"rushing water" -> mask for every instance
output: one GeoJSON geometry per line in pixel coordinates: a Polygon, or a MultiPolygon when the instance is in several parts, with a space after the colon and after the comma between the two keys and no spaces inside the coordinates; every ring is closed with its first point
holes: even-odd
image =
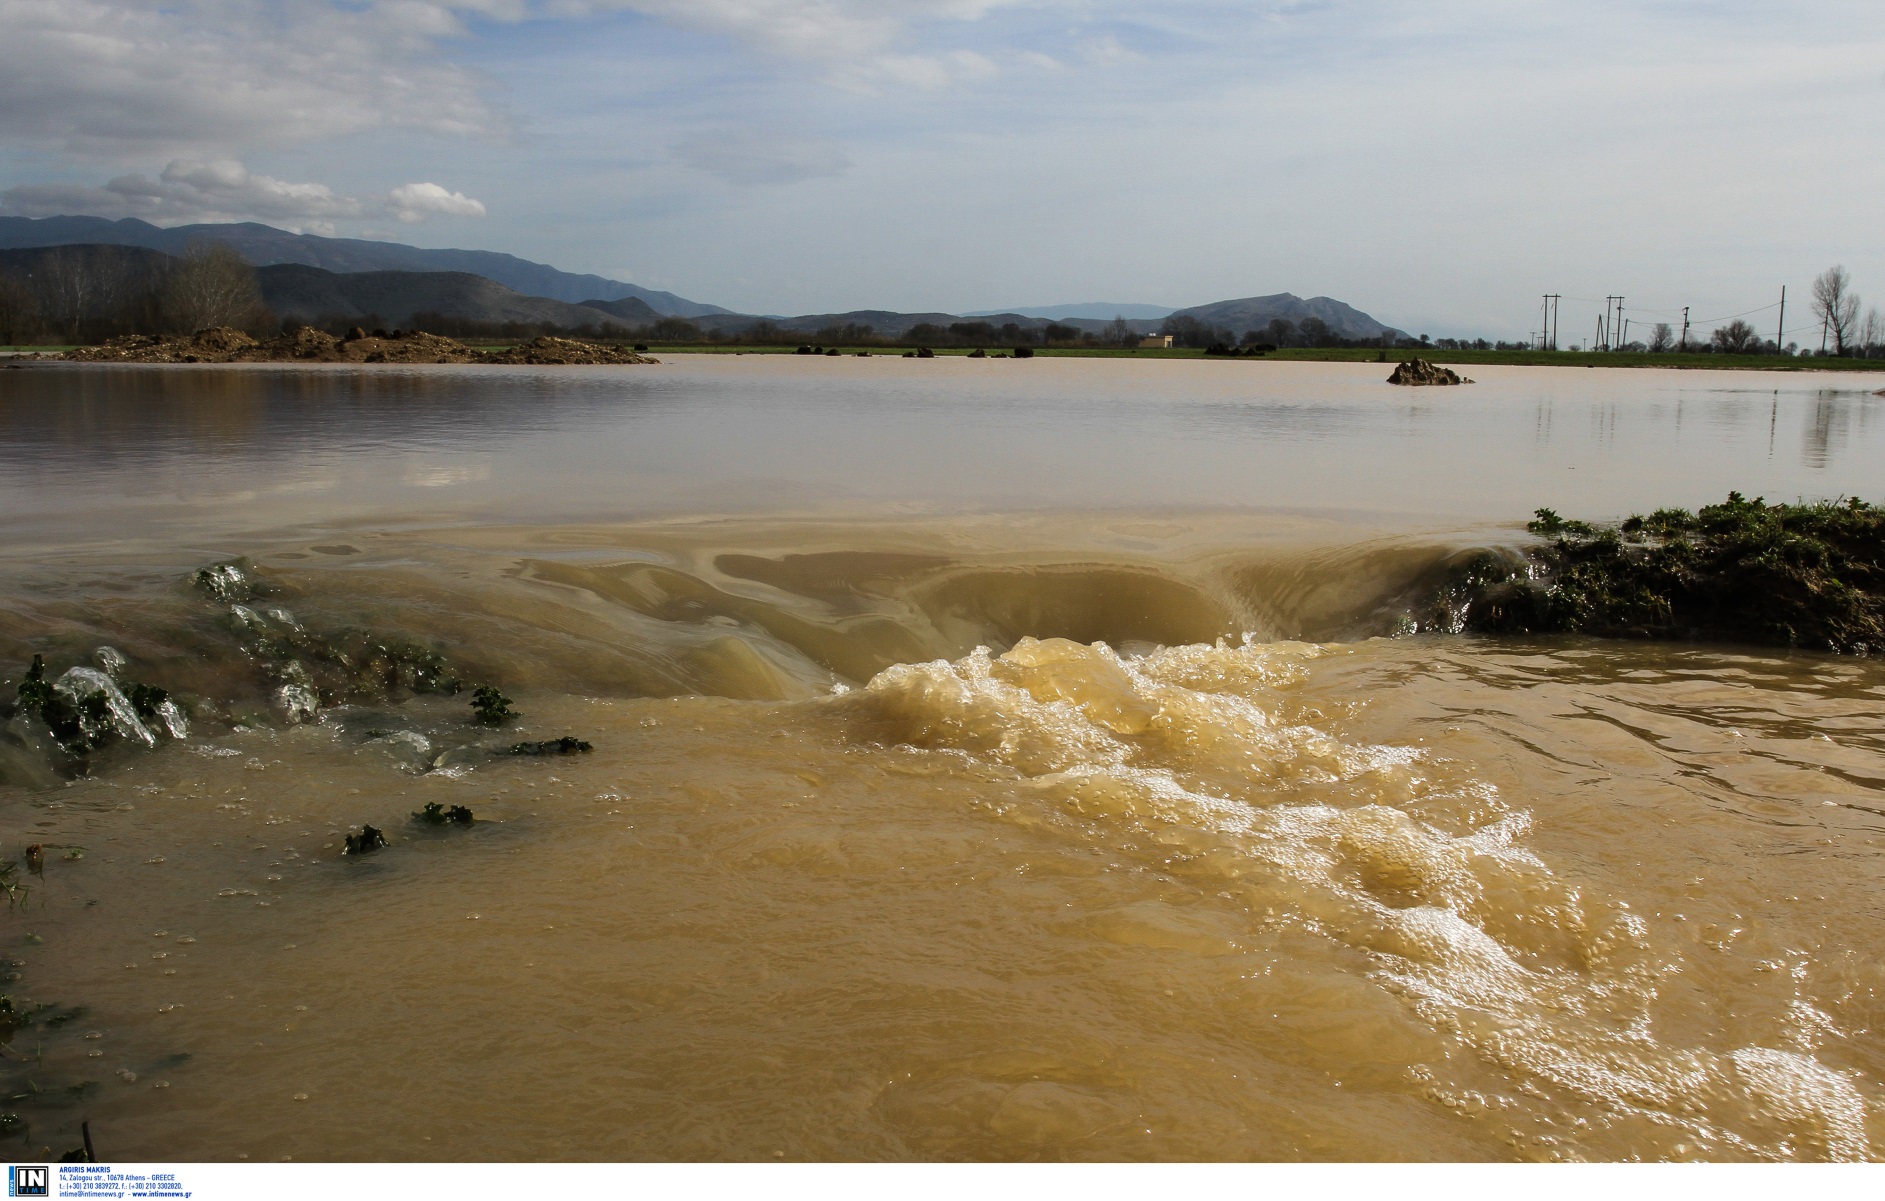
{"type": "Polygon", "coordinates": [[[1879,493],[1885,419],[1875,377],[1485,368],[1470,389],[1392,390],[1376,365],[749,358],[626,369],[0,369],[0,665],[12,677],[38,652],[60,673],[108,645],[192,710],[187,736],[107,749],[73,782],[49,777],[12,733],[0,740],[0,857],[21,862],[4,924],[15,996],[87,1010],[17,1037],[7,1072],[32,1151],[72,1147],[83,1116],[107,1158],[1876,1158],[1885,1147],[1885,668],[1872,661],[1725,647],[1381,636],[1461,550],[1519,543],[1531,507],[1596,518],[1744,492],[1779,499],[1879,493]],[[242,554],[274,591],[235,620],[276,632],[366,627],[438,648],[463,678],[500,684],[520,715],[500,732],[470,725],[463,697],[400,695],[286,725],[230,616],[189,573],[242,554]],[[572,734],[590,754],[514,759],[479,750],[572,734]],[[473,808],[477,824],[433,830],[406,819],[428,801],[473,808]],[[341,837],[370,821],[392,838],[384,851],[342,857],[341,837]]]}

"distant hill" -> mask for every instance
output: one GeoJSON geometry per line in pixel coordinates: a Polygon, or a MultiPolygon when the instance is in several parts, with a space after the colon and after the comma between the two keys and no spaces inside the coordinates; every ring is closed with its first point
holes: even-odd
{"type": "Polygon", "coordinates": [[[295,234],[258,223],[208,224],[161,228],[137,219],[110,220],[83,216],[57,216],[48,218],[0,217],[0,250],[81,243],[131,245],[180,255],[192,242],[217,241],[230,245],[257,267],[288,263],[301,264],[340,273],[387,271],[466,272],[482,276],[520,293],[573,303],[592,299],[611,301],[632,297],[643,301],[658,314],[689,317],[725,314],[730,310],[599,276],[571,273],[498,252],[455,249],[424,249],[396,243],[295,234]]]}
{"type": "Polygon", "coordinates": [[[810,335],[845,326],[866,327],[881,337],[901,337],[918,324],[948,326],[970,320],[1037,330],[1053,321],[1097,335],[1119,316],[1137,333],[1157,332],[1167,316],[1187,316],[1239,338],[1281,319],[1299,328],[1310,318],[1320,319],[1336,337],[1356,341],[1407,336],[1345,303],[1323,296],[1304,299],[1288,293],[1220,301],[1173,311],[1158,306],[1099,302],[963,315],[869,310],[761,318],[591,275],[576,275],[493,251],[420,249],[402,244],[293,234],[258,223],[212,224],[163,229],[136,219],[0,217],[0,263],[24,264],[32,251],[70,244],[94,257],[114,246],[178,254],[197,241],[225,242],[257,266],[265,301],[280,316],[302,320],[356,316],[406,326],[417,312],[476,322],[550,324],[577,331],[609,322],[639,328],[664,317],[681,317],[706,330],[735,334],[763,321],[785,331],[810,335]]]}
{"type": "Polygon", "coordinates": [[[1082,319],[1109,321],[1115,317],[1134,319],[1159,320],[1177,311],[1167,306],[1131,303],[1088,302],[1084,303],[1041,306],[1025,306],[1008,309],[971,312],[963,315],[970,317],[983,317],[1015,314],[1049,320],[1082,319]]]}
{"type": "Polygon", "coordinates": [[[617,300],[607,301],[593,299],[582,301],[580,305],[627,323],[647,323],[672,314],[660,313],[640,298],[630,297],[617,300]]]}
{"type": "Polygon", "coordinates": [[[610,302],[608,311],[549,298],[523,294],[480,275],[464,272],[375,271],[339,273],[299,264],[276,264],[256,269],[265,305],[281,318],[310,322],[331,318],[365,319],[391,326],[410,326],[416,313],[429,313],[472,322],[550,324],[567,329],[594,328],[614,320],[617,324],[647,324],[661,316],[640,299],[631,298],[610,302]]]}
{"type": "Polygon", "coordinates": [[[1401,337],[1403,332],[1384,325],[1368,315],[1342,302],[1326,297],[1317,297],[1306,300],[1288,293],[1222,301],[1179,310],[1173,316],[1190,316],[1213,326],[1223,327],[1238,335],[1254,330],[1261,330],[1277,319],[1286,320],[1299,327],[1309,317],[1321,318],[1335,335],[1347,339],[1371,339],[1386,335],[1401,337]]]}
{"type": "MultiPolygon", "coordinates": [[[[827,329],[849,326],[864,327],[881,336],[900,337],[920,323],[945,327],[967,321],[981,322],[996,327],[1012,323],[1023,329],[1039,329],[1051,322],[1045,319],[1010,313],[979,315],[963,315],[938,312],[907,313],[884,310],[855,310],[850,312],[813,314],[786,317],[718,316],[690,320],[701,328],[730,333],[747,329],[763,321],[779,329],[812,335],[827,329]]],[[[1070,320],[1065,323],[1080,328],[1099,329],[1107,323],[1070,320]]],[[[1154,328],[1159,323],[1154,321],[1146,324],[1154,328]]]]}

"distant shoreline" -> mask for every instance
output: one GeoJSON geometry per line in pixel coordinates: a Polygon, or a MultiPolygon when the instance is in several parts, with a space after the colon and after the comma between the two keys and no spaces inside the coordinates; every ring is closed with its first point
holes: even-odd
{"type": "MultiPolygon", "coordinates": [[[[1653,354],[1636,352],[1486,351],[1430,349],[1385,351],[1378,348],[1281,349],[1260,355],[1215,355],[1191,348],[1171,348],[1031,347],[1033,358],[1094,358],[1203,360],[1246,365],[1267,362],[1327,362],[1393,364],[1417,357],[1437,364],[1628,368],[1658,368],[1680,370],[1820,371],[1885,371],[1885,360],[1810,356],[1702,354],[1653,354]]],[[[648,354],[747,354],[795,356],[793,346],[649,344],[648,354]]],[[[841,357],[854,357],[863,350],[873,357],[901,357],[909,347],[837,347],[841,357]]],[[[972,348],[932,348],[935,357],[968,357],[972,348]]],[[[988,347],[988,356],[1007,353],[1007,347],[988,347]]]]}
{"type": "MultiPolygon", "coordinates": [[[[1394,364],[1417,356],[1435,364],[1459,366],[1521,366],[1777,372],[1885,372],[1885,359],[1806,356],[1698,354],[1653,354],[1637,352],[1491,351],[1425,349],[1387,352],[1377,348],[1281,349],[1258,355],[1216,355],[1190,348],[1034,348],[1032,358],[1096,358],[1211,361],[1250,367],[1266,362],[1310,362],[1394,364]]],[[[649,355],[753,355],[798,357],[796,347],[684,343],[648,345],[649,355]]],[[[55,346],[0,346],[0,361],[25,356],[56,356],[75,347],[55,346]]],[[[909,347],[839,347],[839,357],[900,358],[909,347]]],[[[522,343],[472,341],[465,345],[482,352],[501,351],[522,343]]],[[[932,349],[934,357],[970,357],[972,348],[932,349]]],[[[244,364],[115,364],[152,366],[293,365],[267,362],[244,364]]],[[[414,364],[338,364],[304,364],[340,366],[410,366],[414,364]]],[[[987,358],[1008,354],[1007,348],[988,347],[987,358]]]]}

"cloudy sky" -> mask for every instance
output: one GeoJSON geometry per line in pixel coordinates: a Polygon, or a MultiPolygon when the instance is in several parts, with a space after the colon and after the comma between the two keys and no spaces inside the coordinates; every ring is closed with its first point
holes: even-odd
{"type": "MultiPolygon", "coordinates": [[[[1801,301],[1813,273],[1841,261],[1865,296],[1885,300],[1885,5],[1876,0],[1558,0],[520,0],[0,0],[0,213],[138,216],[161,224],[250,219],[307,231],[494,249],[754,312],[798,313],[869,307],[950,311],[1085,301],[1185,304],[1282,291],[1338,297],[1413,332],[1523,337],[1537,325],[1538,294],[1559,291],[1567,341],[1619,292],[1636,320],[1691,307],[1698,322],[1742,313],[1769,330],[1780,285],[1801,301]]],[[[1802,304],[1789,303],[1789,336],[1817,342],[1802,304]]]]}

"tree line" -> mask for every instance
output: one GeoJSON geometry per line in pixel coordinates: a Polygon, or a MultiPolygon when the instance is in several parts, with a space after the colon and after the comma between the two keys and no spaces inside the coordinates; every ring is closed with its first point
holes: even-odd
{"type": "MultiPolygon", "coordinates": [[[[127,334],[182,333],[226,325],[262,336],[305,323],[341,335],[354,326],[385,327],[378,315],[330,314],[311,321],[280,320],[265,306],[255,271],[235,250],[221,243],[198,243],[178,257],[136,247],[80,245],[0,252],[0,345],[96,342],[127,334]]],[[[1617,346],[1618,351],[1644,353],[1795,354],[1885,358],[1885,319],[1876,308],[1864,308],[1844,266],[1833,266],[1815,278],[1808,306],[1821,325],[1822,345],[1805,349],[1765,337],[1744,319],[1734,318],[1703,337],[1685,338],[1668,323],[1655,324],[1646,339],[1617,346]]],[[[606,321],[573,328],[542,322],[493,321],[422,311],[407,319],[412,328],[459,339],[517,341],[547,334],[623,343],[783,346],[806,342],[808,332],[761,320],[737,330],[705,327],[682,318],[664,317],[640,326],[606,321]]],[[[1144,335],[1119,317],[1097,331],[1059,323],[1035,326],[979,320],[916,324],[900,333],[880,332],[866,323],[833,323],[809,335],[823,345],[971,348],[1136,348],[1144,335]]],[[[1314,315],[1297,322],[1282,318],[1239,332],[1183,313],[1165,318],[1158,331],[1181,347],[1217,353],[1259,352],[1279,348],[1379,348],[1401,350],[1530,350],[1531,343],[1385,334],[1367,338],[1344,338],[1314,315]]]]}
{"type": "Polygon", "coordinates": [[[133,333],[188,333],[211,326],[230,326],[256,333],[267,332],[278,323],[264,305],[254,271],[238,253],[224,244],[208,243],[191,246],[179,257],[139,248],[102,245],[64,246],[0,254],[0,345],[19,345],[40,342],[89,343],[133,333]]]}

